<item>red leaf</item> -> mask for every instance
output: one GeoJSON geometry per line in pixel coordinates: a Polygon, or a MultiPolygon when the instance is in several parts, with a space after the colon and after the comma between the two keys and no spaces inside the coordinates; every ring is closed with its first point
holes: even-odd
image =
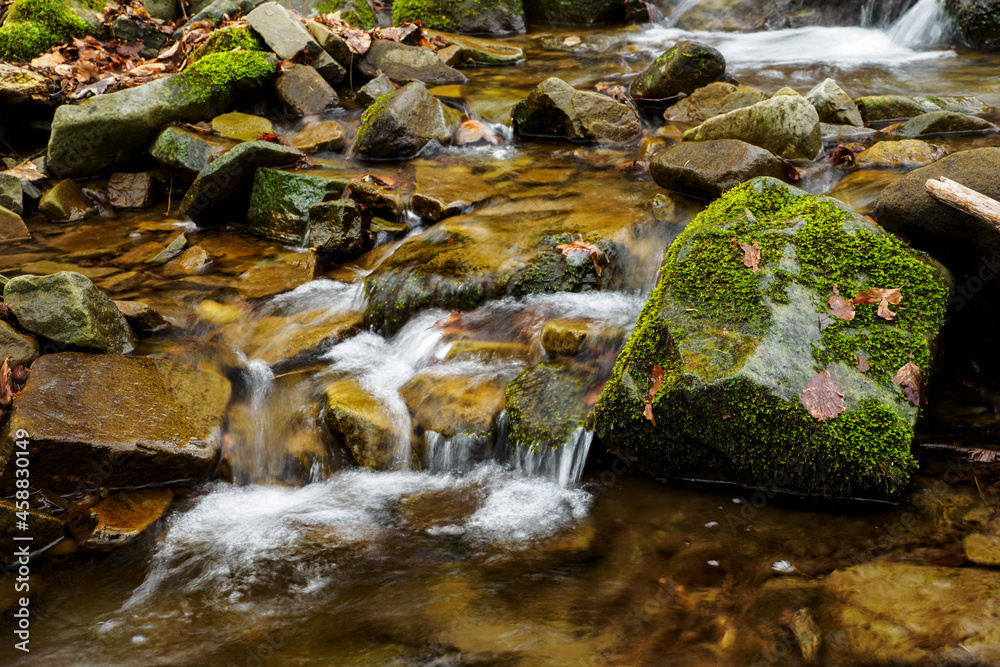
{"type": "Polygon", "coordinates": [[[801,402],[810,415],[819,421],[835,418],[845,411],[844,397],[833,381],[828,370],[824,370],[813,378],[806,386],[800,395],[801,402]]]}
{"type": "Polygon", "coordinates": [[[644,417],[656,426],[655,417],[653,411],[652,403],[662,384],[664,373],[662,366],[658,364],[652,369],[650,377],[651,383],[645,399],[644,417]]]}
{"type": "Polygon", "coordinates": [[[923,373],[921,369],[911,361],[898,370],[893,378],[893,382],[902,387],[904,395],[912,406],[916,407],[920,407],[926,404],[926,399],[923,393],[923,373]]]}

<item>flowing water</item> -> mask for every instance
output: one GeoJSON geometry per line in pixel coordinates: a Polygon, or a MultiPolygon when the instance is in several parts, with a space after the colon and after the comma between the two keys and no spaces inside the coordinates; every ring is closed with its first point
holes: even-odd
{"type": "MultiPolygon", "coordinates": [[[[124,289],[115,298],[140,298],[166,314],[176,327],[143,341],[140,352],[223,368],[234,384],[221,478],[178,498],[166,518],[134,544],[106,555],[78,553],[39,559],[32,573],[46,586],[36,599],[31,656],[14,655],[7,641],[0,648],[0,664],[30,665],[800,665],[802,634],[790,620],[807,588],[819,620],[837,619],[837,596],[814,583],[836,569],[876,560],[947,566],[960,565],[965,516],[999,506],[996,488],[971,485],[969,475],[943,476],[940,462],[925,452],[923,469],[901,505],[804,506],[770,490],[751,491],[631,476],[627,464],[607,456],[581,427],[556,451],[511,441],[505,413],[487,438],[419,428],[405,390],[418,377],[474,395],[491,382],[501,387],[546,356],[538,340],[545,321],[585,317],[596,330],[614,332],[584,352],[599,389],[651,289],[665,248],[700,207],[679,197],[651,216],[648,202],[660,191],[636,164],[683,128],[652,130],[641,152],[542,142],[431,151],[412,164],[363,166],[412,188],[414,164],[456,174],[477,173],[509,197],[492,215],[512,217],[549,205],[611,230],[635,260],[612,291],[496,299],[461,317],[461,332],[450,331],[448,311],[423,310],[391,337],[364,330],[303,358],[287,358],[294,336],[356,316],[365,307],[360,281],[400,244],[391,240],[357,262],[335,268],[282,296],[254,301],[235,300],[231,285],[262,257],[290,257],[297,251],[215,230],[192,230],[191,243],[212,244],[221,259],[209,276],[178,280],[150,271],[136,287],[124,289]],[[319,398],[326,386],[353,380],[383,407],[392,441],[392,471],[356,469],[322,429],[319,398]],[[227,323],[205,315],[210,311],[239,313],[227,323]]],[[[1000,57],[949,45],[936,0],[921,0],[890,25],[870,2],[855,26],[803,27],[748,33],[681,30],[677,22],[700,2],[683,0],[661,25],[542,30],[505,40],[525,48],[528,59],[518,67],[472,69],[468,86],[435,90],[509,136],[508,111],[541,79],[558,75],[577,87],[628,80],[675,39],[692,38],[718,47],[739,81],[771,91],[788,84],[802,91],[831,75],[855,96],[886,93],[977,97],[991,106],[1000,106],[1000,57]]],[[[34,221],[35,241],[8,247],[0,261],[6,275],[73,268],[101,282],[118,273],[94,248],[111,252],[167,235],[179,222],[163,208],[68,226],[34,221]]],[[[832,193],[862,210],[902,172],[879,170],[861,173],[818,164],[803,169],[802,186],[814,193],[832,193]]],[[[987,428],[996,425],[991,390],[942,382],[962,413],[987,428]]],[[[939,140],[949,150],[1000,144],[996,137],[939,140]]],[[[933,628],[939,610],[925,607],[909,620],[933,628]]],[[[519,251],[502,240],[484,250],[505,256],[519,251]]],[[[326,166],[349,171],[359,165],[331,155],[326,166]]],[[[414,215],[404,214],[415,234],[422,230],[414,215]]],[[[358,122],[354,112],[339,115],[347,125],[358,122]]]]}

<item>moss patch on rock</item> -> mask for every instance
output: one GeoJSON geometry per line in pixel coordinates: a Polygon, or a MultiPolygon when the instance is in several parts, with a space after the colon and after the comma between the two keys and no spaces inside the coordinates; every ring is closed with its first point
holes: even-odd
{"type": "Polygon", "coordinates": [[[44,53],[54,46],[66,43],[91,31],[91,26],[73,11],[70,4],[64,0],[16,0],[10,7],[3,25],[0,29],[0,58],[18,61],[28,61],[44,53]]]}
{"type": "Polygon", "coordinates": [[[368,0],[324,0],[316,5],[316,11],[326,14],[340,11],[342,19],[353,27],[368,30],[378,26],[379,20],[368,0]]]}
{"type": "Polygon", "coordinates": [[[212,32],[206,41],[200,44],[192,53],[189,59],[193,62],[212,54],[231,51],[235,49],[241,49],[245,51],[266,51],[265,46],[249,28],[244,26],[231,26],[212,32]]]}
{"type": "Polygon", "coordinates": [[[183,74],[191,84],[191,94],[199,101],[209,99],[220,91],[227,95],[235,95],[249,88],[256,88],[272,78],[277,70],[276,62],[270,54],[260,51],[232,51],[209,54],[184,69],[183,74]]]}
{"type": "Polygon", "coordinates": [[[704,475],[750,485],[769,482],[802,492],[829,495],[890,496],[902,490],[915,464],[909,448],[917,412],[891,380],[898,369],[912,360],[928,377],[938,331],[943,323],[951,277],[938,265],[835,200],[814,197],[771,178],[760,178],[733,189],[699,215],[668,249],[657,287],[649,299],[597,405],[598,431],[612,450],[653,474],[704,475]],[[877,305],[858,305],[852,322],[829,318],[827,302],[836,286],[846,298],[868,288],[902,288],[903,298],[891,322],[876,316],[877,305]],[[810,380],[826,369],[844,397],[845,412],[832,419],[817,422],[800,403],[799,395],[810,380]],[[740,243],[760,246],[759,273],[744,265],[740,243]],[[651,401],[655,424],[643,415],[657,365],[663,370],[663,382],[651,401]],[[858,370],[855,355],[864,355],[871,367],[867,372],[858,370]]]}

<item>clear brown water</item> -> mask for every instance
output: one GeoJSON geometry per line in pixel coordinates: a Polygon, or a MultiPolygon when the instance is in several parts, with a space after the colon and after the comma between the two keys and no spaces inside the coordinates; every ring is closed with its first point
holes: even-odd
{"type": "MultiPolygon", "coordinates": [[[[233,485],[216,481],[177,500],[168,516],[138,542],[108,555],[71,554],[38,559],[32,570],[45,587],[35,600],[31,656],[15,654],[7,641],[0,645],[0,663],[23,665],[688,665],[805,664],[788,618],[798,607],[789,590],[811,585],[834,570],[872,561],[965,567],[962,540],[976,523],[968,518],[1000,507],[995,479],[972,483],[978,469],[964,464],[951,476],[939,457],[925,456],[923,470],[899,506],[856,503],[814,504],[759,491],[642,479],[594,448],[581,481],[526,473],[523,465],[483,462],[451,470],[375,473],[351,468],[342,453],[325,448],[311,407],[327,383],[346,376],[360,379],[407,424],[397,389],[416,372],[431,367],[464,377],[511,378],[539,357],[531,345],[546,319],[584,315],[627,330],[634,322],[666,245],[698,210],[696,203],[677,198],[671,219],[622,236],[638,260],[618,293],[558,295],[488,304],[466,320],[478,340],[526,343],[528,352],[509,360],[445,360],[449,344],[433,326],[446,312],[422,313],[392,340],[362,332],[305,365],[272,368],[256,360],[291,333],[289,319],[304,312],[322,322],[360,309],[359,281],[394,244],[277,299],[258,302],[242,312],[241,324],[222,335],[203,316],[207,302],[232,303],[234,280],[263,257],[297,252],[230,232],[193,231],[191,241],[227,249],[208,276],[174,281],[153,269],[113,296],[146,300],[178,326],[143,342],[140,352],[241,369],[231,413],[233,485]]],[[[887,53],[882,31],[826,28],[759,35],[698,35],[720,46],[741,82],[771,91],[788,84],[802,91],[831,75],[854,95],[882,93],[973,95],[1000,106],[999,56],[956,49],[932,55],[903,48],[887,53]]],[[[605,226],[643,209],[658,190],[644,171],[618,168],[648,155],[641,149],[616,150],[538,141],[483,149],[448,149],[420,158],[445,169],[472,170],[516,201],[559,202],[605,226]]],[[[590,30],[548,29],[505,40],[527,48],[527,61],[518,67],[474,69],[462,90],[438,90],[489,122],[505,123],[511,107],[540,80],[554,74],[581,88],[635,74],[677,33],[665,29],[603,28],[590,30]],[[584,50],[560,51],[544,46],[572,34],[583,38],[584,50]]],[[[159,208],[66,226],[32,220],[33,242],[4,247],[0,271],[7,275],[74,268],[100,283],[124,273],[112,260],[121,249],[168,237],[177,221],[159,208]]],[[[996,413],[990,387],[946,375],[939,380],[933,409],[975,426],[993,427],[996,413]]],[[[833,192],[863,210],[898,173],[852,174],[830,166],[806,168],[802,185],[814,193],[833,192]]],[[[327,167],[389,174],[412,188],[413,165],[362,165],[330,155],[327,167]]],[[[952,150],[1000,143],[995,137],[935,140],[952,150]]],[[[960,440],[939,422],[922,429],[924,441],[960,440]]],[[[812,613],[823,622],[837,602],[821,593],[812,613]]],[[[932,626],[941,610],[926,606],[912,621],[932,626]]],[[[846,652],[837,664],[865,664],[846,652]]],[[[613,359],[614,343],[596,353],[613,359]]]]}

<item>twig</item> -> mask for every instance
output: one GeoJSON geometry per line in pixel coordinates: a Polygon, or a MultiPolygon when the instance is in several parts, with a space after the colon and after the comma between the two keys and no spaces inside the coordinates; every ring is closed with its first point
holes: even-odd
{"type": "Polygon", "coordinates": [[[938,180],[928,180],[925,186],[930,195],[937,200],[956,209],[994,226],[1000,232],[1000,202],[949,179],[943,176],[938,180]]]}

